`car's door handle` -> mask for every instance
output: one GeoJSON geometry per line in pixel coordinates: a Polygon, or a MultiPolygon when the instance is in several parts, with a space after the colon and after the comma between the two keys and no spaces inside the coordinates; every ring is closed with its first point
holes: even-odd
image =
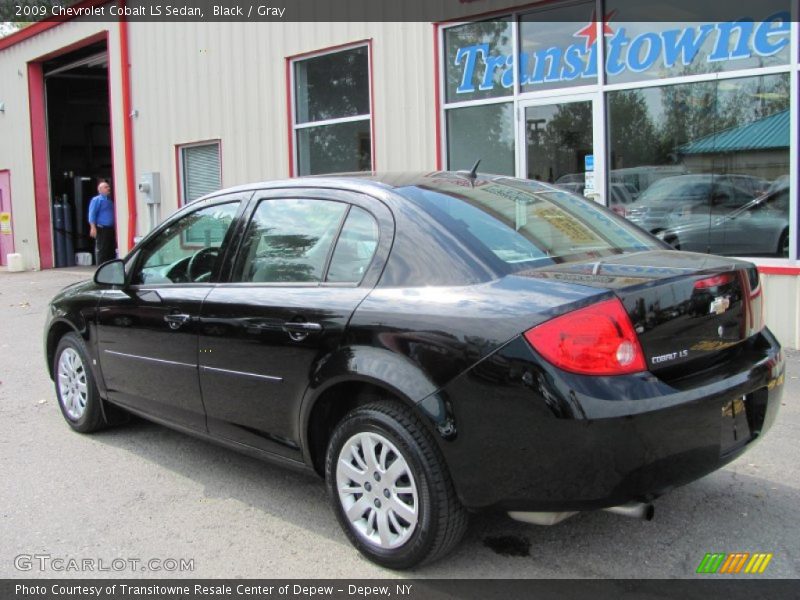
{"type": "Polygon", "coordinates": [[[321,324],[317,323],[301,321],[290,321],[283,324],[283,329],[288,333],[290,338],[295,341],[300,341],[306,338],[311,333],[322,331],[323,328],[321,324]]]}
{"type": "Polygon", "coordinates": [[[168,314],[163,317],[168,324],[171,329],[178,329],[183,325],[191,321],[191,316],[187,314],[168,314]]]}

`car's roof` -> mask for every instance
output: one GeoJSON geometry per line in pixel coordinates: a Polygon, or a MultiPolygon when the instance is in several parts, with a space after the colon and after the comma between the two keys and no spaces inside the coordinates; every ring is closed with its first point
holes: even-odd
{"type": "Polygon", "coordinates": [[[478,173],[473,180],[467,171],[392,172],[370,172],[366,171],[316,176],[312,176],[257,182],[233,187],[217,191],[194,201],[196,202],[212,197],[233,193],[260,190],[288,188],[326,188],[343,189],[365,193],[378,193],[406,187],[421,187],[452,192],[454,185],[467,187],[476,186],[490,182],[509,185],[524,185],[527,190],[542,191],[564,191],[552,184],[512,178],[508,176],[478,173]]]}

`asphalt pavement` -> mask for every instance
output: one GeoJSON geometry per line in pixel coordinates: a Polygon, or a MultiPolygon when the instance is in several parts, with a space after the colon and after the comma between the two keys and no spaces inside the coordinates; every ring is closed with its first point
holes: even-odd
{"type": "Polygon", "coordinates": [[[41,336],[48,302],[60,287],[91,276],[91,270],[73,268],[40,272],[0,273],[0,524],[0,577],[120,577],[381,578],[391,577],[602,578],[721,577],[694,573],[707,552],[768,552],[774,555],[762,577],[800,577],[800,445],[800,353],[787,350],[788,368],[783,405],[773,430],[747,453],[723,469],[656,500],[655,520],[645,522],[601,512],[583,513],[552,527],[526,525],[497,514],[473,515],[465,540],[452,555],[430,566],[399,575],[362,559],[347,541],[329,508],[322,480],[264,463],[218,446],[141,420],[92,435],[74,434],[63,421],[44,362],[41,336]]]}

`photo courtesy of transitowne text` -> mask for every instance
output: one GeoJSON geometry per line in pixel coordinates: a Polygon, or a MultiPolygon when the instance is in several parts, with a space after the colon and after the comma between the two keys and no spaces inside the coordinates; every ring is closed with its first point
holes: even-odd
{"type": "Polygon", "coordinates": [[[71,598],[136,597],[246,597],[294,597],[298,598],[321,597],[332,597],[337,594],[353,598],[404,596],[410,596],[413,584],[374,585],[336,584],[314,586],[301,584],[263,585],[238,584],[234,585],[220,584],[199,584],[187,585],[177,584],[161,585],[142,584],[79,585],[64,583],[63,584],[33,585],[15,584],[15,593],[21,597],[47,597],[48,595],[71,598]]]}

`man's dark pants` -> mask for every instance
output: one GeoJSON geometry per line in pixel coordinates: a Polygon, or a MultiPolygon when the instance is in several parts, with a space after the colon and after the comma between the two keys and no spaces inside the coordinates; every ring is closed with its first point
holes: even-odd
{"type": "Polygon", "coordinates": [[[116,258],[116,243],[114,226],[106,227],[96,226],[97,232],[95,250],[96,264],[99,265],[109,260],[116,258]]]}

